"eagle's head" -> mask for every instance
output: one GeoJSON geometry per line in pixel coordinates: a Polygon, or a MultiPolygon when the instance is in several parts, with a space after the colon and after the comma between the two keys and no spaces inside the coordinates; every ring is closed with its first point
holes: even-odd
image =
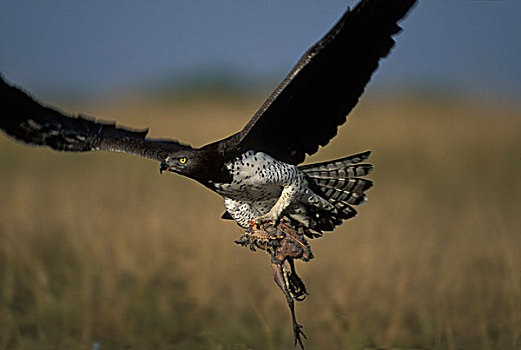
{"type": "Polygon", "coordinates": [[[169,155],[161,162],[160,167],[160,174],[164,171],[169,171],[177,173],[191,177],[202,167],[200,155],[192,150],[182,150],[173,153],[169,155]]]}
{"type": "Polygon", "coordinates": [[[167,171],[174,172],[191,178],[203,183],[213,180],[218,174],[215,172],[220,168],[216,166],[216,159],[206,152],[196,149],[191,149],[189,150],[181,150],[171,153],[165,158],[163,160],[160,165],[160,172],[167,171]]]}

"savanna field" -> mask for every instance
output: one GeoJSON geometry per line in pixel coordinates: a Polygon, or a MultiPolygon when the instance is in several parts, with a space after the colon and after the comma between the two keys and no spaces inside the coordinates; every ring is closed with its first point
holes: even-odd
{"type": "MultiPolygon", "coordinates": [[[[1,134],[0,145],[0,349],[293,349],[290,319],[284,297],[273,281],[268,255],[261,251],[254,253],[233,243],[242,233],[234,223],[218,219],[224,211],[222,199],[195,182],[173,174],[158,175],[159,163],[131,156],[110,153],[66,154],[17,144],[1,134]]],[[[306,349],[420,348],[443,349],[521,349],[521,107],[507,103],[465,98],[444,99],[404,93],[393,96],[365,96],[333,141],[307,162],[328,160],[371,149],[374,186],[369,192],[369,202],[360,208],[358,217],[319,239],[311,240],[315,259],[296,266],[310,293],[305,302],[296,304],[297,317],[308,337],[306,349]]],[[[262,102],[262,97],[208,96],[164,99],[121,97],[97,103],[60,104],[68,112],[81,112],[137,128],[150,127],[152,137],[173,137],[196,146],[227,136],[241,128],[262,102]]]]}

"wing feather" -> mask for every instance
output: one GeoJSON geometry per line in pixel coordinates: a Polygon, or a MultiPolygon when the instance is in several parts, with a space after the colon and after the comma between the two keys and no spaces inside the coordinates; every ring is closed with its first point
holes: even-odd
{"type": "Polygon", "coordinates": [[[404,17],[417,0],[362,0],[351,12],[349,8],[335,26],[317,43],[304,54],[297,64],[256,113],[242,131],[223,141],[225,148],[242,152],[250,149],[265,152],[277,159],[293,164],[301,163],[307,154],[311,155],[317,151],[319,146],[324,146],[336,135],[338,127],[346,121],[347,114],[354,108],[365,88],[373,72],[377,69],[380,59],[388,55],[394,44],[392,36],[401,30],[397,22],[404,17]]]}
{"type": "Polygon", "coordinates": [[[69,116],[55,109],[42,105],[19,88],[9,85],[0,75],[0,97],[2,101],[0,108],[0,128],[12,137],[27,144],[48,146],[55,150],[73,152],[83,152],[101,150],[128,153],[160,161],[168,154],[178,150],[192,148],[173,140],[147,139],[148,130],[134,130],[118,126],[114,123],[100,121],[82,116],[69,116]]]}

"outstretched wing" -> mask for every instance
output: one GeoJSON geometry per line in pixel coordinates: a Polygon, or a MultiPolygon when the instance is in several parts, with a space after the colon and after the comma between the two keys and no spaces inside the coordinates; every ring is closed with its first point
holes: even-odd
{"type": "Polygon", "coordinates": [[[334,27],[316,44],[307,51],[289,74],[265,102],[242,131],[223,141],[223,147],[240,151],[253,150],[262,151],[277,159],[294,164],[302,163],[306,154],[310,155],[316,152],[319,146],[324,146],[337,134],[337,127],[344,123],[347,115],[356,104],[372,74],[377,68],[380,59],[388,55],[394,43],[392,36],[402,29],[396,24],[404,16],[417,0],[362,0],[352,11],[348,10],[334,27]]]}
{"type": "Polygon", "coordinates": [[[81,152],[101,150],[120,152],[132,154],[160,161],[164,159],[168,154],[181,149],[190,149],[190,147],[171,140],[158,140],[145,138],[148,130],[138,131],[116,126],[115,123],[100,122],[92,119],[79,116],[75,117],[68,116],[57,110],[42,105],[17,87],[9,86],[0,75],[0,128],[9,135],[18,140],[28,144],[37,145],[44,145],[60,151],[81,152]]]}

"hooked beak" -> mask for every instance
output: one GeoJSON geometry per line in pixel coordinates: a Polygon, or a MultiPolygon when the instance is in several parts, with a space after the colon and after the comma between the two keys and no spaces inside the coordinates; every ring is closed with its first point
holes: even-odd
{"type": "Polygon", "coordinates": [[[168,164],[165,160],[163,160],[160,165],[160,166],[159,170],[161,175],[163,171],[167,171],[170,170],[170,166],[168,164]]]}

